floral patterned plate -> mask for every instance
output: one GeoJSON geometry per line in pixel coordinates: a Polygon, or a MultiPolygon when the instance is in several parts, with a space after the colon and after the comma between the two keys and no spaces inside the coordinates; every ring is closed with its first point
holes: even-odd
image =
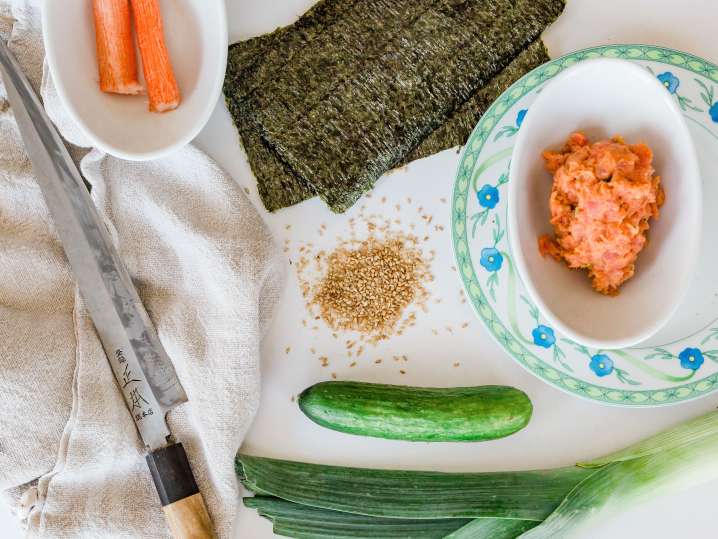
{"type": "Polygon", "coordinates": [[[709,231],[718,230],[718,114],[718,66],[689,54],[660,47],[641,45],[612,45],[581,50],[542,65],[520,79],[498,98],[483,116],[464,147],[457,172],[452,203],[452,238],[459,271],[468,297],[489,331],[512,357],[536,376],[567,392],[604,403],[625,406],[650,406],[674,404],[706,395],[718,389],[718,274],[712,269],[718,267],[718,246],[709,231]],[[566,338],[550,327],[530,300],[515,270],[506,233],[508,167],[516,134],[535,97],[545,83],[562,70],[580,61],[598,57],[622,58],[636,62],[654,74],[675,98],[683,111],[697,149],[702,175],[705,205],[703,244],[694,283],[673,319],[657,336],[635,348],[608,351],[587,348],[566,338]]]}

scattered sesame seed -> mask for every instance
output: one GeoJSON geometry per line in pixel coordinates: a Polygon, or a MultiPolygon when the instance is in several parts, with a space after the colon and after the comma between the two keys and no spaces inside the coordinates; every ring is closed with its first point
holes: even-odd
{"type": "Polygon", "coordinates": [[[459,367],[460,365],[460,363],[458,362],[454,362],[453,365],[453,367],[459,367]]]}
{"type": "Polygon", "coordinates": [[[295,402],[295,397],[293,394],[290,399],[292,401],[290,402],[295,402]]]}
{"type": "Polygon", "coordinates": [[[382,358],[379,358],[374,361],[375,364],[379,364],[382,363],[382,358]]]}
{"type": "Polygon", "coordinates": [[[469,326],[469,322],[464,322],[461,326],[462,329],[464,329],[468,327],[469,326]]]}
{"type": "Polygon", "coordinates": [[[447,201],[448,200],[444,197],[441,197],[440,200],[441,203],[446,203],[447,201]]]}
{"type": "Polygon", "coordinates": [[[285,354],[289,354],[291,350],[291,347],[289,346],[288,345],[285,349],[285,354]]]}
{"type": "Polygon", "coordinates": [[[402,369],[399,370],[399,371],[402,375],[406,374],[406,371],[402,369]]]}
{"type": "Polygon", "coordinates": [[[334,371],[333,373],[332,371],[331,376],[333,379],[337,379],[337,375],[334,371]]]}
{"type": "Polygon", "coordinates": [[[286,230],[290,230],[292,225],[290,224],[286,224],[285,227],[286,230]]]}

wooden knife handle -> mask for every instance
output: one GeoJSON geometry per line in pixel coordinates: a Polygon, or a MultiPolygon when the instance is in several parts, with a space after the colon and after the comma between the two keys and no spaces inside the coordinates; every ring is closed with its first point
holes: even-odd
{"type": "Polygon", "coordinates": [[[211,521],[201,494],[197,486],[185,452],[181,443],[176,443],[147,454],[146,460],[154,481],[170,531],[174,539],[211,539],[215,538],[211,521]]]}

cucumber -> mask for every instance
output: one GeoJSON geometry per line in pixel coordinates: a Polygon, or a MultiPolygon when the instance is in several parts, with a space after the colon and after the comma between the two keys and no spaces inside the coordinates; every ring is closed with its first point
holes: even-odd
{"type": "Polygon", "coordinates": [[[346,433],[382,438],[413,441],[480,441],[496,439],[513,434],[527,425],[532,414],[532,403],[525,393],[515,388],[503,386],[488,386],[453,388],[435,388],[413,387],[346,381],[330,381],[316,384],[306,389],[298,398],[299,407],[309,419],[322,426],[346,433]]]}

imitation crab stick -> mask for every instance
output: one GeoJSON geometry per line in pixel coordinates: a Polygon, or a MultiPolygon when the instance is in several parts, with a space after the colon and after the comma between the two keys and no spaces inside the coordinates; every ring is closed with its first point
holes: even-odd
{"type": "Polygon", "coordinates": [[[150,111],[162,112],[174,109],[180,104],[180,93],[165,44],[163,33],[163,27],[158,0],[131,0],[139,49],[148,93],[150,111]]]}
{"type": "Polygon", "coordinates": [[[130,9],[128,0],[93,0],[93,6],[96,40],[97,57],[101,90],[105,92],[124,94],[137,94],[141,92],[142,88],[137,79],[137,68],[136,55],[132,35],[130,9]]]}

